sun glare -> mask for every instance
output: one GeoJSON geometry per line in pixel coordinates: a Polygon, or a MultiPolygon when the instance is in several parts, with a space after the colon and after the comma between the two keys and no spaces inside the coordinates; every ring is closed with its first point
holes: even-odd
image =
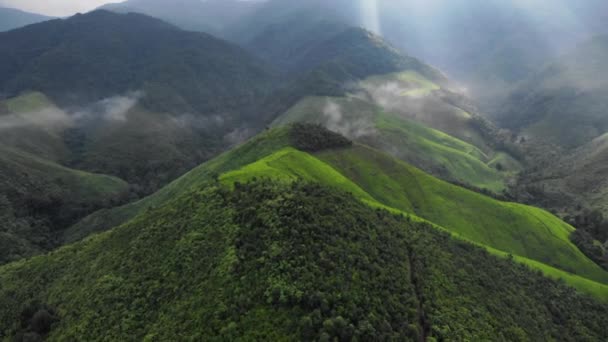
{"type": "Polygon", "coordinates": [[[361,20],[366,28],[378,34],[381,34],[381,30],[379,14],[378,7],[378,0],[360,0],[360,10],[361,20]]]}

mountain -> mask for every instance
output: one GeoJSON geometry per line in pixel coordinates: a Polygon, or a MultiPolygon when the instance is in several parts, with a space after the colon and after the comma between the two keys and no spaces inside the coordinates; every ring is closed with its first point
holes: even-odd
{"type": "MultiPolygon", "coordinates": [[[[600,340],[606,336],[606,305],[595,301],[518,263],[527,259],[490,249],[491,253],[462,240],[479,239],[518,250],[517,243],[540,243],[543,247],[521,246],[523,254],[566,252],[568,247],[544,243],[561,240],[570,228],[546,212],[521,205],[502,203],[440,181],[394,159],[313,125],[296,125],[289,129],[270,130],[244,145],[204,165],[144,201],[131,205],[142,209],[140,215],[111,230],[66,247],[48,255],[0,267],[1,338],[36,338],[89,340],[99,338],[172,340],[181,336],[210,339],[241,339],[290,340],[367,338],[417,340],[499,339],[510,340],[600,340]],[[417,215],[426,216],[450,224],[446,231],[460,231],[459,239],[417,215]],[[508,237],[512,229],[545,235],[521,241],[521,232],[508,237]],[[518,222],[504,232],[500,212],[518,222]],[[457,205],[474,216],[462,215],[437,203],[457,205]],[[382,185],[392,184],[404,190],[397,192],[382,185]],[[481,210],[485,223],[478,222],[481,210]],[[401,209],[387,206],[396,203],[401,209]]],[[[582,263],[572,269],[583,274],[586,262],[574,252],[556,263],[582,263]]],[[[527,264],[551,273],[558,270],[528,259],[527,264]]],[[[606,285],[597,285],[595,294],[606,299],[606,285]]],[[[583,288],[584,278],[571,277],[583,288]]]]}
{"type": "Polygon", "coordinates": [[[260,1],[234,0],[182,0],[169,2],[161,0],[130,0],[122,2],[105,5],[99,8],[120,13],[127,13],[132,12],[144,14],[164,20],[177,26],[185,30],[212,33],[221,36],[225,29],[233,25],[247,15],[252,12],[260,5],[260,1]]]}
{"type": "Polygon", "coordinates": [[[520,167],[511,144],[502,137],[498,129],[485,119],[471,101],[463,94],[439,71],[415,58],[401,53],[377,35],[362,29],[350,28],[328,21],[322,21],[314,25],[305,19],[279,25],[255,38],[247,45],[249,50],[260,55],[273,65],[278,65],[287,76],[297,79],[276,95],[269,106],[275,115],[272,125],[276,126],[300,121],[319,123],[348,137],[380,149],[445,179],[498,193],[502,192],[520,167]]]}
{"type": "Polygon", "coordinates": [[[64,111],[70,124],[59,134],[57,143],[63,143],[69,152],[63,161],[67,165],[95,172],[114,175],[140,187],[142,193],[149,193],[230,145],[233,139],[238,139],[240,126],[256,118],[256,107],[272,87],[274,74],[265,64],[238,47],[203,33],[186,32],[162,21],[138,14],[117,14],[106,11],[95,11],[63,20],[55,20],[0,34],[0,46],[4,52],[0,58],[0,91],[5,98],[16,99],[28,92],[42,93],[58,108],[64,111]]]}
{"type": "Polygon", "coordinates": [[[270,0],[230,29],[227,37],[242,44],[253,41],[256,37],[291,24],[300,27],[303,20],[312,24],[308,30],[315,31],[314,25],[319,25],[318,33],[326,22],[341,22],[350,26],[362,26],[380,35],[395,46],[411,55],[422,59],[442,69],[474,98],[494,112],[511,88],[537,70],[547,61],[595,34],[608,32],[602,13],[607,9],[602,1],[588,0],[575,2],[561,0],[555,1],[539,0],[532,3],[516,3],[497,0],[438,0],[428,4],[417,1],[392,1],[388,0],[368,1],[320,1],[270,0]]]}
{"type": "Polygon", "coordinates": [[[0,6],[0,32],[12,30],[18,28],[32,24],[50,20],[53,18],[41,15],[22,11],[15,9],[9,8],[5,8],[0,6]]]}
{"type": "Polygon", "coordinates": [[[533,75],[512,93],[504,106],[505,110],[500,115],[499,120],[506,127],[516,130],[526,137],[543,140],[567,149],[579,147],[608,131],[608,118],[605,113],[608,84],[608,64],[604,62],[608,56],[608,36],[599,36],[580,45],[575,49],[548,64],[544,69],[533,75]]]}
{"type": "Polygon", "coordinates": [[[151,208],[160,207],[191,188],[200,186],[216,179],[225,184],[243,183],[253,179],[268,178],[288,182],[298,179],[318,183],[352,193],[357,198],[375,208],[386,208],[393,212],[403,213],[416,219],[431,222],[442,230],[451,232],[457,237],[488,248],[498,255],[512,254],[519,261],[541,270],[551,276],[563,279],[583,292],[591,293],[601,298],[607,295],[608,274],[583,255],[568,239],[574,229],[549,213],[533,207],[499,201],[442,181],[381,152],[362,145],[351,145],[337,138],[327,143],[323,135],[318,133],[318,128],[311,129],[305,124],[303,134],[294,134],[294,128],[282,128],[269,131],[243,145],[200,166],[148,198],[125,206],[91,215],[66,231],[66,242],[76,241],[92,233],[99,232],[124,223],[151,208]],[[318,142],[302,144],[300,140],[318,142]],[[337,146],[341,148],[322,149],[337,146]]]}

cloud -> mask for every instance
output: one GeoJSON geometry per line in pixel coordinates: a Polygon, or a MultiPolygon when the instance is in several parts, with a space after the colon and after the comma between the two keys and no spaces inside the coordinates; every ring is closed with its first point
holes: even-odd
{"type": "Polygon", "coordinates": [[[0,116],[0,130],[13,129],[27,127],[33,127],[49,129],[61,129],[71,127],[86,121],[97,120],[101,120],[111,122],[126,122],[128,112],[137,105],[138,101],[145,95],[141,92],[135,92],[122,96],[117,96],[105,99],[81,109],[75,110],[68,112],[53,106],[33,111],[20,113],[11,113],[0,116]]]}
{"type": "Polygon", "coordinates": [[[116,96],[104,99],[77,111],[72,114],[73,118],[80,121],[84,120],[99,119],[107,121],[126,122],[128,112],[138,104],[139,100],[144,97],[144,92],[139,91],[120,96],[116,96]]]}
{"type": "Polygon", "coordinates": [[[255,130],[248,128],[240,128],[232,131],[225,135],[224,138],[225,143],[226,143],[231,146],[237,145],[244,142],[248,139],[255,135],[255,130]]]}
{"type": "Polygon", "coordinates": [[[181,128],[207,129],[211,129],[220,128],[224,125],[225,121],[224,117],[220,115],[204,116],[189,114],[184,114],[176,116],[170,118],[171,123],[181,128]]]}
{"type": "Polygon", "coordinates": [[[25,127],[56,128],[68,127],[73,124],[73,120],[66,112],[54,107],[49,107],[39,110],[30,112],[4,115],[0,116],[0,130],[12,129],[25,127]]]}
{"type": "Polygon", "coordinates": [[[325,125],[328,129],[341,134],[347,137],[354,139],[375,134],[376,132],[375,126],[371,116],[363,116],[358,118],[346,117],[343,112],[341,105],[328,99],[323,109],[323,114],[325,121],[325,125]]]}

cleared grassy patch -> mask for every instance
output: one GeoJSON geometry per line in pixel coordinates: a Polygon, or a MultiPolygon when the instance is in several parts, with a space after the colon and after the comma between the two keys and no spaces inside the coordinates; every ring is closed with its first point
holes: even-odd
{"type": "Polygon", "coordinates": [[[352,149],[322,153],[318,156],[355,183],[380,202],[404,211],[413,213],[447,229],[468,240],[506,252],[538,261],[546,264],[599,282],[608,283],[608,274],[586,257],[570,242],[568,237],[573,228],[548,212],[536,208],[514,203],[501,202],[471,191],[455,186],[430,176],[415,168],[366,147],[360,146],[352,149]]]}

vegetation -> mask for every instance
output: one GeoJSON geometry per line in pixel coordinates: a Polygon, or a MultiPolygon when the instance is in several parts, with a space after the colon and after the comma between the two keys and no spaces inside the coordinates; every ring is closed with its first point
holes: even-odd
{"type": "Polygon", "coordinates": [[[586,211],[573,217],[566,217],[565,219],[570,222],[573,226],[578,227],[576,231],[572,233],[571,238],[572,242],[584,253],[592,260],[606,270],[608,270],[608,220],[604,219],[603,215],[599,210],[593,211],[586,211]]]}
{"type": "MultiPolygon", "coordinates": [[[[417,121],[416,119],[382,109],[381,105],[356,97],[310,97],[301,101],[273,122],[273,126],[281,126],[301,121],[321,124],[339,132],[354,140],[379,149],[420,168],[436,176],[454,183],[463,184],[476,189],[484,189],[489,193],[499,193],[505,190],[507,181],[515,176],[516,172],[521,169],[521,164],[508,154],[503,152],[497,152],[487,147],[491,140],[479,146],[463,141],[417,121]],[[502,166],[500,170],[496,167],[497,163],[502,166]]],[[[382,87],[387,77],[375,77],[370,82],[382,87]]],[[[432,116],[434,112],[430,107],[426,112],[426,116],[432,116]]],[[[403,89],[417,89],[415,84],[412,88],[403,89]]]]}
{"type": "Polygon", "coordinates": [[[124,181],[113,177],[88,173],[67,168],[24,152],[0,146],[0,217],[0,264],[41,253],[56,247],[61,243],[57,236],[67,226],[98,209],[124,203],[128,199],[129,187],[124,181]]]}
{"type": "Polygon", "coordinates": [[[406,213],[416,220],[430,222],[460,238],[488,248],[501,256],[513,255],[516,259],[544,272],[551,277],[563,279],[583,292],[591,293],[600,298],[608,298],[608,274],[579,251],[569,238],[574,229],[556,217],[540,209],[512,203],[502,202],[439,180],[419,170],[375,150],[359,145],[348,148],[326,150],[319,152],[314,156],[290,147],[289,129],[284,128],[268,131],[238,148],[204,164],[171,184],[156,194],[138,202],[113,210],[96,213],[68,230],[68,241],[74,241],[92,232],[104,230],[127,221],[151,207],[158,207],[176,196],[213,179],[219,179],[225,184],[243,183],[256,178],[270,178],[288,183],[300,179],[319,183],[349,192],[372,207],[388,209],[393,212],[406,213]]]}
{"type": "Polygon", "coordinates": [[[290,129],[291,144],[297,149],[308,152],[316,152],[328,149],[341,148],[352,146],[352,142],[340,134],[330,131],[321,125],[300,123],[295,123],[290,129]]]}
{"type": "Polygon", "coordinates": [[[116,229],[64,248],[50,254],[0,268],[0,338],[8,339],[25,330],[37,332],[31,323],[23,329],[23,317],[31,317],[32,308],[45,308],[51,318],[49,340],[142,340],[207,339],[322,340],[379,339],[425,340],[484,339],[513,340],[601,340],[606,334],[605,318],[608,308],[589,299],[512,261],[493,257],[483,250],[455,240],[427,225],[381,210],[374,210],[345,193],[313,184],[298,182],[287,184],[259,181],[235,186],[234,190],[216,186],[198,187],[116,229]]]}

